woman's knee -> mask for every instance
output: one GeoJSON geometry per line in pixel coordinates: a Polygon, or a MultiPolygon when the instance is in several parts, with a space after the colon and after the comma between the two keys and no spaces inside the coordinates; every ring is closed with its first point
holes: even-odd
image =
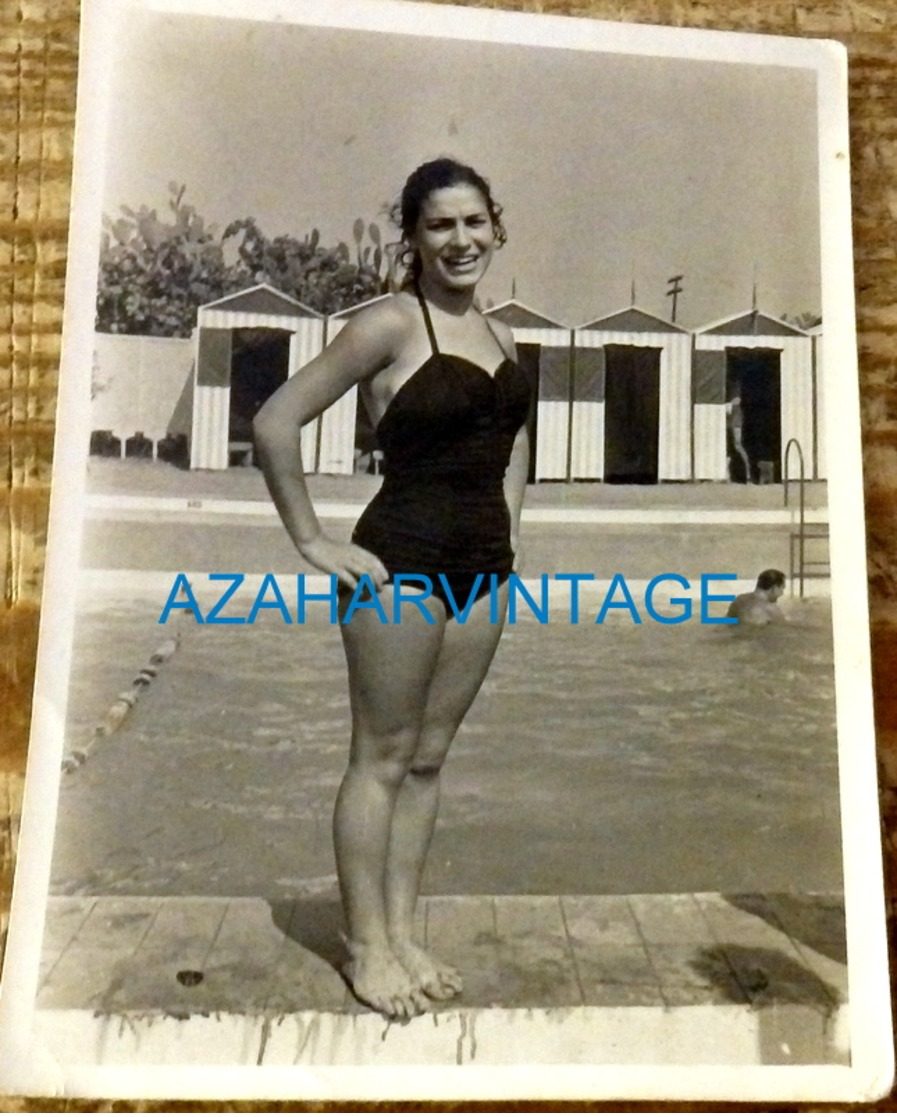
{"type": "Polygon", "coordinates": [[[443,764],[443,760],[427,759],[419,759],[415,758],[409,767],[408,776],[420,782],[427,782],[436,780],[440,775],[443,764]]]}
{"type": "Polygon", "coordinates": [[[390,732],[378,733],[359,731],[354,734],[349,765],[350,770],[369,775],[386,784],[399,784],[409,772],[417,752],[418,736],[416,729],[406,728],[390,732]]]}
{"type": "Polygon", "coordinates": [[[428,724],[421,730],[415,752],[409,768],[410,773],[420,778],[433,778],[438,777],[456,732],[457,724],[428,724]]]}

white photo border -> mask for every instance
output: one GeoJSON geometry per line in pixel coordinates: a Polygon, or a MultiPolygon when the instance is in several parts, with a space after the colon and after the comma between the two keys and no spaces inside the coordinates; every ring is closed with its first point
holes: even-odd
{"type": "Polygon", "coordinates": [[[32,735],[11,923],[0,995],[0,1077],[7,1092],[69,1096],[396,1100],[603,1098],[725,1100],[872,1100],[889,1090],[893,1072],[870,661],[851,236],[845,51],[838,43],[726,32],[698,31],[394,0],[87,0],[83,3],[72,219],[49,536],[32,735]],[[117,26],[133,10],[310,25],[579,50],[772,65],[813,70],[817,73],[824,353],[829,455],[839,463],[829,474],[836,694],[850,992],[850,1034],[852,1065],[799,1067],[530,1065],[513,1067],[441,1066],[438,1077],[427,1067],[322,1066],[292,1067],[64,1065],[40,1043],[34,1007],[42,930],[48,893],[71,656],[76,570],[66,557],[79,552],[85,491],[89,392],[109,89],[117,26]]]}

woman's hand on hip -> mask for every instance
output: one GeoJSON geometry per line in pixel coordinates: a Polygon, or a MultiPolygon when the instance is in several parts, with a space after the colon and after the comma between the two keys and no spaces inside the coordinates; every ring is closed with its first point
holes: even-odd
{"type": "Polygon", "coordinates": [[[321,534],[313,539],[303,543],[298,548],[303,557],[312,565],[327,574],[335,574],[340,582],[354,589],[362,575],[369,575],[377,591],[388,581],[389,575],[384,565],[374,554],[351,542],[340,542],[321,534]]]}

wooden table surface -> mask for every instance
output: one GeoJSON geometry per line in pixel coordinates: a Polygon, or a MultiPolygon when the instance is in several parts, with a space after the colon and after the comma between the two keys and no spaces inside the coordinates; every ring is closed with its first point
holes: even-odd
{"type": "MultiPolygon", "coordinates": [[[[0,820],[0,903],[5,921],[14,862],[33,679],[48,504],[66,256],[78,45],[78,0],[6,0],[0,6],[0,310],[3,345],[0,354],[0,451],[4,462],[0,527],[0,820]]],[[[874,677],[890,910],[897,894],[897,703],[890,688],[897,674],[897,428],[897,4],[894,0],[835,0],[806,4],[786,0],[527,0],[478,5],[676,26],[824,37],[841,41],[849,51],[854,238],[874,677]]],[[[47,1101],[44,1106],[56,1111],[92,1109],[91,1103],[47,1101]]],[[[116,1103],[116,1108],[159,1111],[166,1103],[116,1103]]],[[[5,1099],[8,1112],[34,1109],[34,1101],[5,1099]]],[[[877,1109],[893,1112],[897,1091],[877,1109]]],[[[251,1111],[250,1103],[227,1105],[228,1109],[251,1111]]]]}

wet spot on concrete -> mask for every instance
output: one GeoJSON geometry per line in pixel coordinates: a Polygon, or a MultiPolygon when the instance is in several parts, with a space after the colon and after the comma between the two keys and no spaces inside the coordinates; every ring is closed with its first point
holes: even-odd
{"type": "Polygon", "coordinates": [[[700,950],[691,962],[694,970],[715,984],[721,983],[730,989],[732,975],[751,1003],[756,1006],[772,1003],[806,1006],[828,1014],[841,1000],[839,992],[796,958],[781,950],[741,945],[737,943],[724,943],[711,950],[700,950]],[[727,964],[725,968],[720,964],[723,957],[727,964]]]}

